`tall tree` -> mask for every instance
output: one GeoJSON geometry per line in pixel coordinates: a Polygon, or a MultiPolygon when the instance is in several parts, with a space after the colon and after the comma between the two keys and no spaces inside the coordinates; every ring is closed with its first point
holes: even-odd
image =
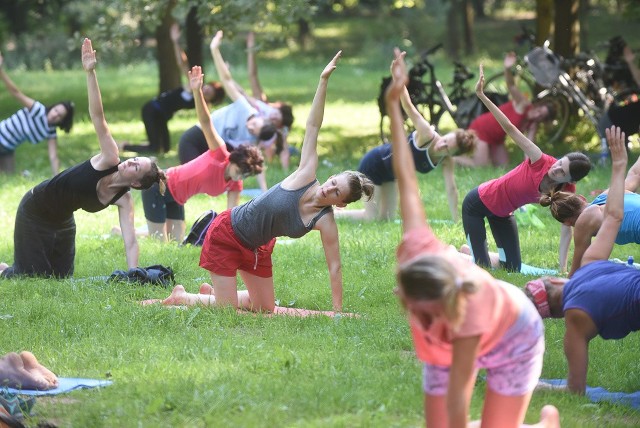
{"type": "Polygon", "coordinates": [[[580,0],[563,0],[555,2],[555,17],[554,21],[555,25],[554,49],[556,53],[568,57],[572,56],[578,53],[580,48],[580,23],[579,18],[580,0]]]}

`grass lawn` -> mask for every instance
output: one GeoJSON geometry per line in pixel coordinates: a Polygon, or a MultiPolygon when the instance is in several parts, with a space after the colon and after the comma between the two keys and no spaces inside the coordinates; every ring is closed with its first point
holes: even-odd
{"type": "MultiPolygon", "coordinates": [[[[110,387],[39,399],[29,425],[46,420],[65,427],[137,426],[205,427],[214,426],[361,427],[423,426],[421,366],[414,356],[406,319],[393,294],[395,251],[402,232],[399,222],[361,224],[339,220],[344,286],[344,310],[361,315],[357,318],[316,317],[304,319],[247,314],[239,315],[228,309],[140,307],[139,300],[167,296],[168,289],[108,283],[98,277],[126,267],[122,240],[109,234],[118,221],[115,207],[96,214],[77,212],[77,248],[75,278],[59,281],[40,279],[7,280],[0,283],[0,327],[5,333],[0,352],[29,350],[61,377],[87,377],[114,380],[110,387]]],[[[377,144],[379,112],[375,101],[381,76],[387,74],[393,41],[382,42],[364,30],[362,22],[317,23],[314,51],[293,53],[288,59],[266,58],[260,62],[261,81],[274,97],[292,101],[296,120],[289,141],[298,146],[320,72],[336,50],[345,48],[344,56],[329,83],[325,118],[319,141],[321,160],[319,180],[346,168],[355,169],[362,154],[377,144]]],[[[280,305],[325,310],[331,307],[329,280],[319,235],[314,232],[298,240],[280,239],[273,256],[276,296],[280,305]]],[[[47,103],[66,98],[76,101],[77,119],[71,134],[60,136],[60,158],[64,168],[85,160],[99,149],[87,112],[85,79],[78,60],[78,70],[46,73],[8,71],[20,88],[47,103]]],[[[109,68],[99,65],[97,70],[109,127],[117,140],[141,141],[145,139],[139,108],[157,92],[156,69],[152,63],[109,68]]],[[[23,194],[50,174],[45,145],[19,147],[17,154],[18,169],[29,174],[0,177],[0,261],[12,261],[15,212],[23,194]]],[[[590,403],[587,398],[552,392],[536,392],[525,421],[535,422],[544,403],[558,406],[564,427],[640,427],[640,413],[626,406],[590,403]]],[[[621,341],[592,341],[588,384],[616,391],[634,391],[640,389],[639,335],[632,335],[621,341]]],[[[560,225],[543,208],[530,206],[520,217],[520,237],[524,263],[551,269],[557,268],[560,225]],[[541,225],[529,219],[535,214],[541,225]]],[[[140,266],[160,264],[173,267],[177,281],[193,293],[210,276],[198,266],[199,249],[141,238],[140,266]]],[[[461,222],[451,222],[441,173],[437,171],[419,178],[422,195],[432,227],[441,239],[458,247],[465,242],[461,222]]],[[[563,321],[545,321],[547,349],[542,377],[559,379],[567,374],[562,347],[563,321]]],[[[483,167],[475,170],[460,169],[456,174],[460,198],[477,185],[507,171],[483,167]]],[[[177,164],[175,148],[181,133],[196,122],[195,111],[185,111],[170,121],[174,150],[158,159],[163,168],[177,164]]],[[[224,210],[226,197],[211,198],[199,195],[185,205],[188,225],[206,209],[224,210]]],[[[590,192],[608,187],[610,168],[597,168],[577,186],[591,200],[590,192]]],[[[493,40],[481,56],[491,57],[490,66],[497,70],[506,47],[493,40]]],[[[485,382],[479,380],[472,399],[471,418],[480,417],[485,382]]],[[[510,36],[519,28],[506,20],[479,24],[479,33],[497,27],[510,36]]],[[[0,118],[13,113],[18,107],[3,90],[0,94],[0,118]]],[[[616,246],[613,256],[625,260],[630,253],[640,259],[638,245],[616,246]]],[[[496,271],[494,275],[521,287],[532,277],[496,271]]],[[[276,162],[267,169],[268,184],[274,184],[287,175],[276,162]]],[[[134,191],[137,227],[145,224],[139,191],[134,191]]],[[[242,85],[247,82],[241,56],[233,72],[242,85]]],[[[439,58],[443,77],[450,76],[449,60],[439,58]]],[[[513,165],[521,160],[521,153],[511,152],[513,165]]],[[[247,188],[258,187],[253,177],[244,183],[247,188]]],[[[563,146],[554,148],[559,154],[569,150],[563,146]]],[[[381,31],[389,37],[394,27],[381,31]]],[[[100,41],[93,42],[100,56],[100,41]]],[[[605,16],[607,25],[615,20],[605,16]]]]}

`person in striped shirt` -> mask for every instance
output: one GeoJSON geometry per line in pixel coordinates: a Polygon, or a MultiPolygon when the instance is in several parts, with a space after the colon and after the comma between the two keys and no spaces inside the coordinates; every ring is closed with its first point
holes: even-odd
{"type": "Polygon", "coordinates": [[[68,133],[73,125],[74,104],[70,101],[65,101],[46,107],[41,103],[23,94],[10,78],[4,69],[4,60],[0,52],[0,78],[11,95],[25,107],[0,122],[0,172],[14,173],[15,169],[15,163],[14,152],[19,145],[27,141],[34,144],[47,140],[48,146],[49,158],[53,175],[59,173],[59,162],[57,152],[57,139],[56,128],[58,127],[68,133]]]}

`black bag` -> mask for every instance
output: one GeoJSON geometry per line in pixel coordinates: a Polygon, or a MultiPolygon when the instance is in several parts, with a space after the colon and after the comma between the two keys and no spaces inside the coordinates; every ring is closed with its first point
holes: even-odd
{"type": "Polygon", "coordinates": [[[160,265],[153,265],[143,268],[132,268],[127,271],[117,270],[112,273],[108,279],[108,281],[122,281],[124,282],[157,285],[161,285],[165,288],[175,283],[173,270],[171,268],[160,265]]]}
{"type": "Polygon", "coordinates": [[[207,232],[209,227],[216,217],[217,213],[212,210],[208,210],[201,215],[194,223],[191,228],[189,233],[186,236],[180,245],[185,245],[190,244],[196,246],[202,246],[207,232]]]}

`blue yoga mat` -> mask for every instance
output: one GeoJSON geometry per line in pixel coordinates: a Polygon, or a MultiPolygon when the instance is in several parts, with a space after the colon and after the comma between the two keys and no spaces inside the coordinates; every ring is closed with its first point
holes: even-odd
{"type": "MultiPolygon", "coordinates": [[[[630,393],[620,392],[611,392],[601,387],[591,387],[587,386],[586,391],[586,396],[593,402],[598,402],[603,401],[630,406],[637,409],[640,409],[640,391],[630,393]]],[[[566,385],[566,380],[562,379],[540,379],[540,382],[557,386],[562,386],[566,385]]]]}
{"type": "Polygon", "coordinates": [[[112,384],[113,381],[92,379],[76,378],[58,378],[59,384],[58,388],[44,391],[32,390],[22,390],[11,388],[7,388],[8,391],[12,393],[24,395],[40,396],[49,395],[55,395],[69,392],[73,390],[94,388],[107,386],[112,384]]]}
{"type": "Polygon", "coordinates": [[[259,196],[261,193],[262,195],[262,190],[258,188],[250,188],[248,189],[243,189],[241,193],[241,196],[244,196],[253,198],[259,196]]]}
{"type": "Polygon", "coordinates": [[[520,273],[527,275],[534,275],[538,276],[551,275],[557,275],[557,270],[541,268],[525,264],[526,263],[521,263],[521,268],[520,273]]]}

